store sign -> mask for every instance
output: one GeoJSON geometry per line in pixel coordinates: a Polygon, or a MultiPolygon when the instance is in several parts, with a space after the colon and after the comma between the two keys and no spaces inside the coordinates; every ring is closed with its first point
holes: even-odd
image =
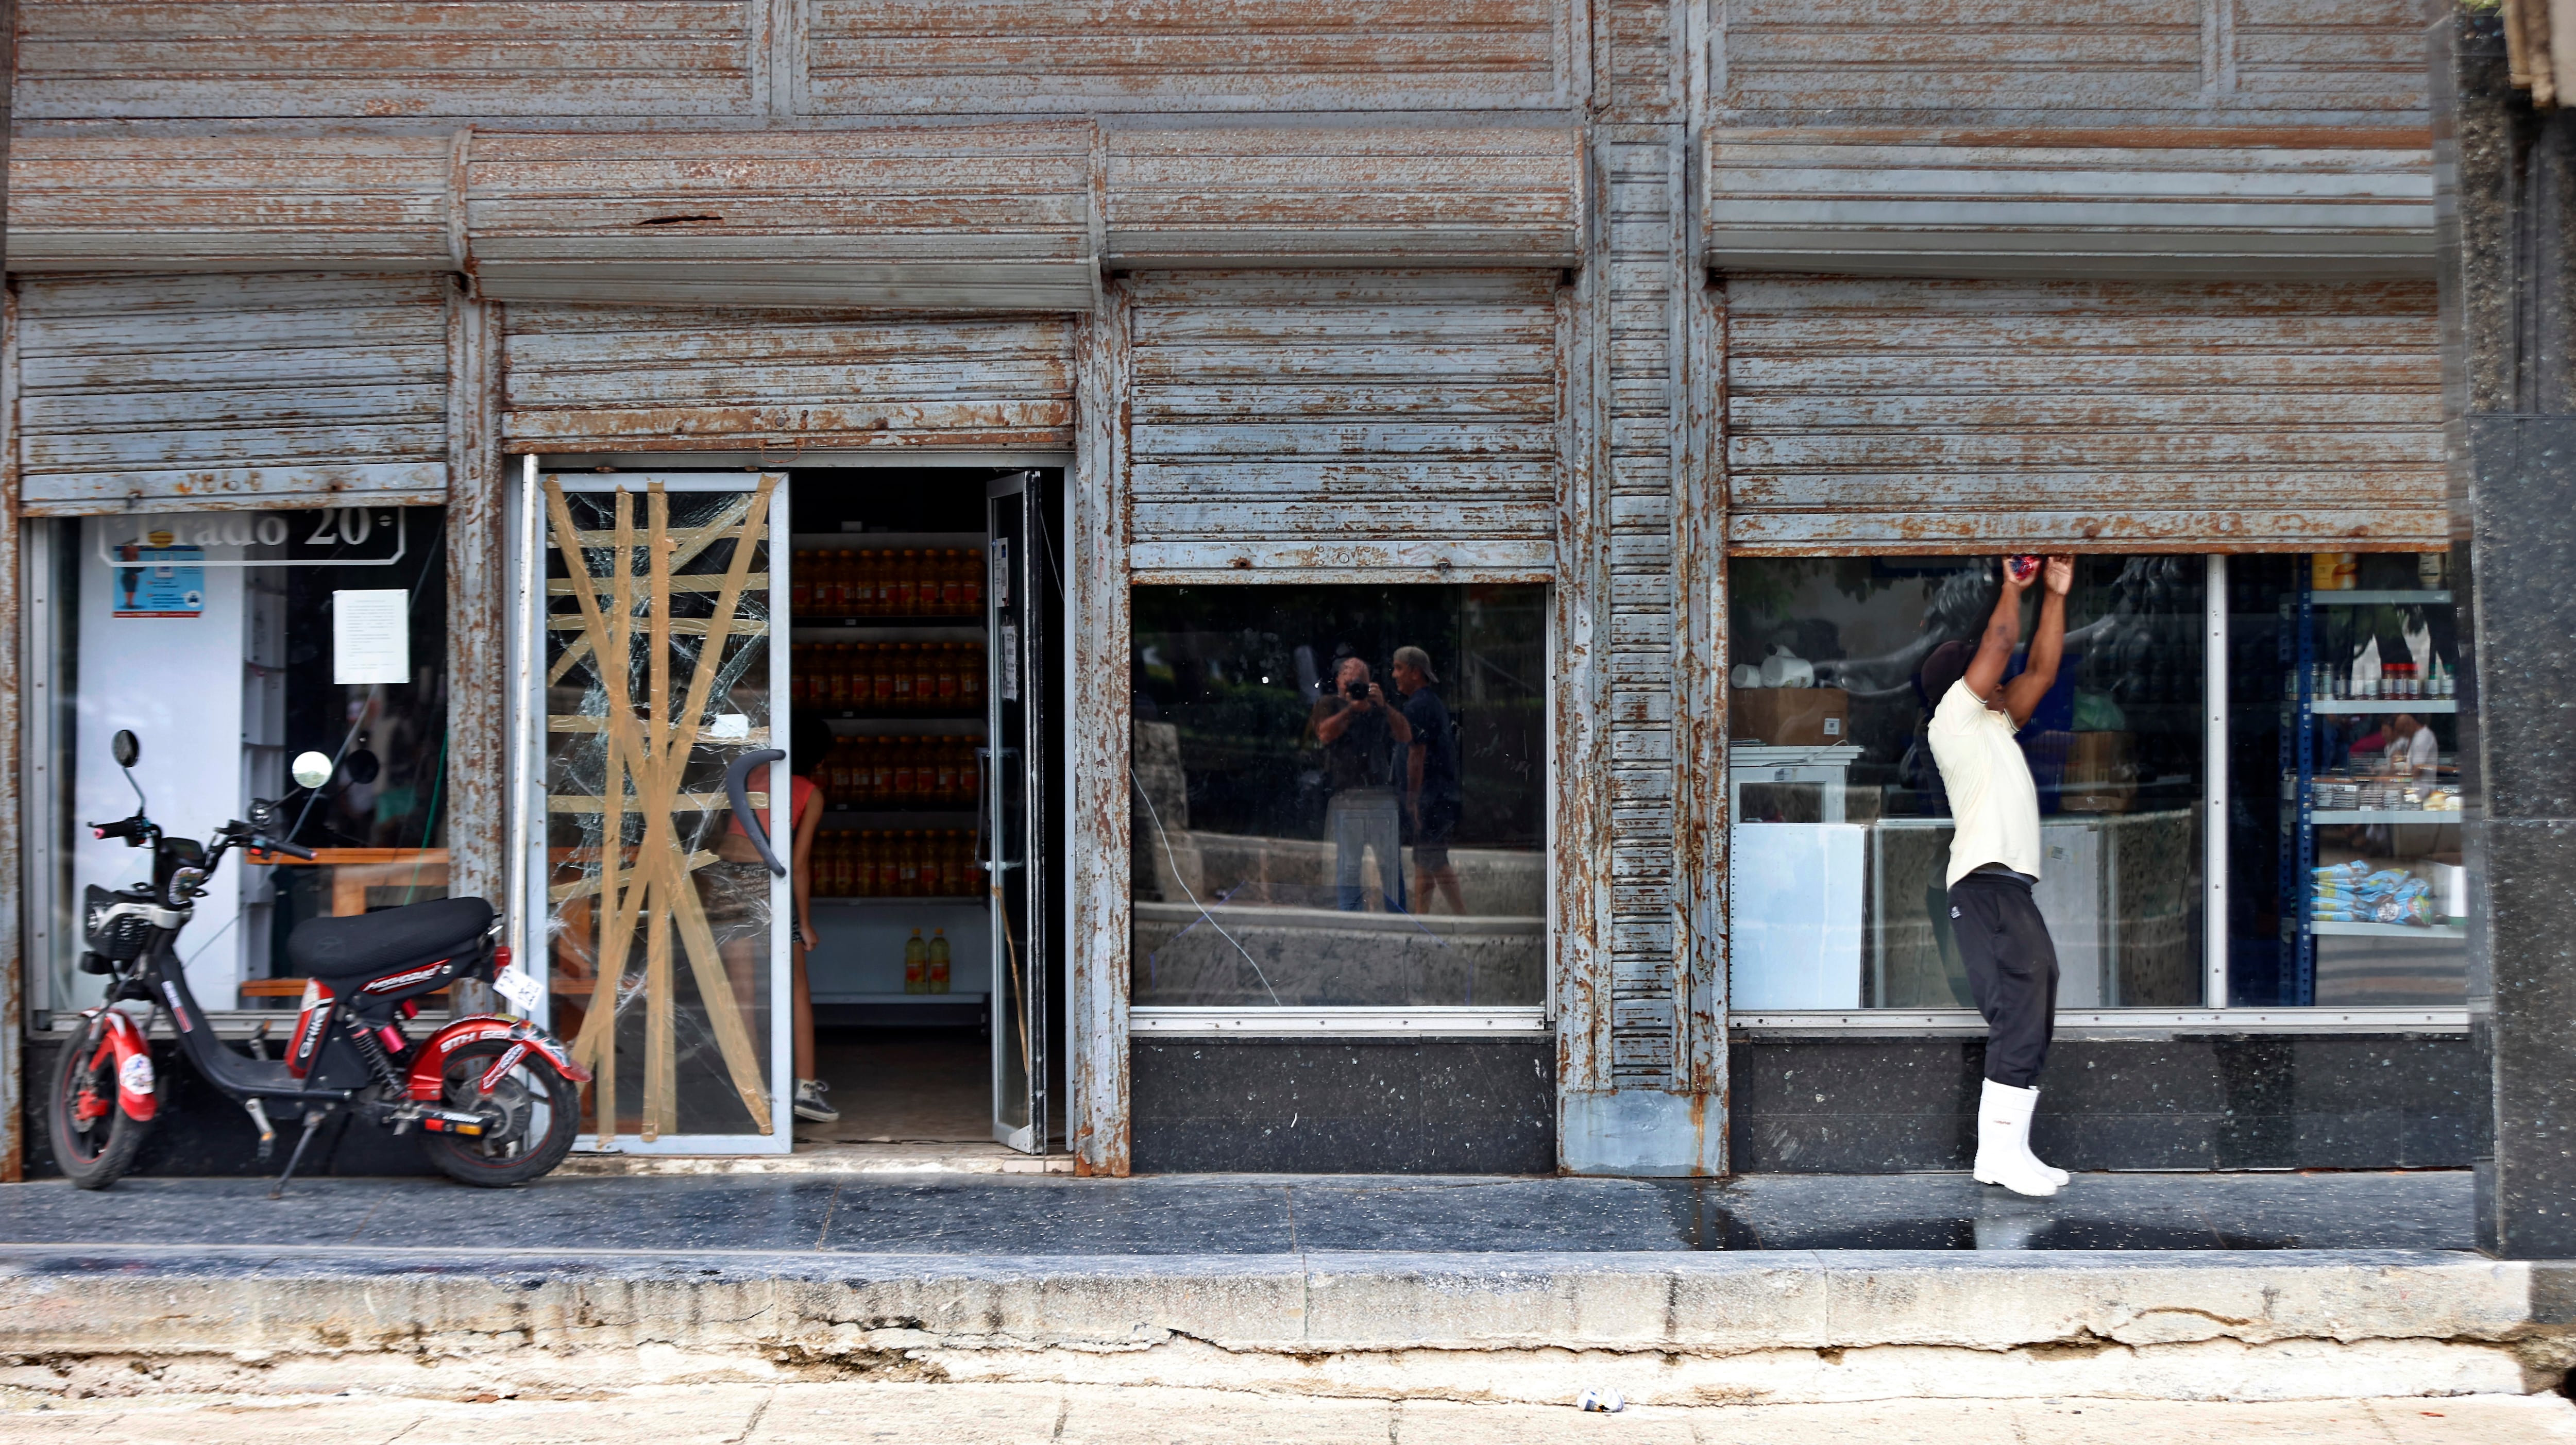
{"type": "Polygon", "coordinates": [[[407,549],[407,519],[402,507],[369,506],[269,511],[173,512],[138,514],[98,529],[101,559],[114,567],[133,568],[152,552],[185,553],[188,568],[269,566],[275,567],[380,566],[401,560],[407,549]]]}

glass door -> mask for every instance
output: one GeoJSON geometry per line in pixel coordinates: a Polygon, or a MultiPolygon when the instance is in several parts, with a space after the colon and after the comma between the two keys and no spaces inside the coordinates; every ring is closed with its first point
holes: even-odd
{"type": "Polygon", "coordinates": [[[1029,1154],[1045,1152],[1048,1139],[1043,861],[1038,851],[1045,827],[1040,718],[1043,605],[1037,588],[1043,576],[1032,474],[1022,473],[990,483],[987,605],[990,638],[981,852],[992,917],[994,1139],[1029,1154]]]}
{"type": "Polygon", "coordinates": [[[760,859],[736,803],[779,824],[778,856],[788,855],[783,813],[770,803],[789,788],[784,742],[786,650],[771,643],[788,585],[784,474],[547,475],[531,497],[543,545],[529,563],[538,716],[542,822],[530,842],[531,913],[546,920],[548,994],[556,1028],[597,1076],[585,1102],[585,1140],[639,1152],[787,1152],[787,1113],[790,884],[760,859]]]}

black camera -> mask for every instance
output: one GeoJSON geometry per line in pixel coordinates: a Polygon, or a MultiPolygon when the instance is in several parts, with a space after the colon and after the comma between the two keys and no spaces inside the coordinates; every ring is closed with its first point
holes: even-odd
{"type": "Polygon", "coordinates": [[[1345,685],[1344,690],[1345,696],[1354,701],[1365,701],[1369,693],[1369,684],[1361,682],[1353,682],[1345,685]]]}

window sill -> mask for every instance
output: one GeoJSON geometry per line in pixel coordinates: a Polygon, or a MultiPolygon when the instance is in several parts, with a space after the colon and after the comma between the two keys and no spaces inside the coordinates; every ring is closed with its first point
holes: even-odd
{"type": "MultiPolygon", "coordinates": [[[[2055,1032],[2058,1038],[2151,1038],[2216,1034],[2425,1034],[2464,1033],[2469,1023],[2464,1007],[2362,1007],[2059,1010],[2055,1032]]],[[[1844,1036],[1926,1036],[1982,1035],[1987,1027],[1974,1010],[1889,1010],[1781,1011],[1729,1015],[1729,1036],[1744,1039],[1844,1036]]]]}

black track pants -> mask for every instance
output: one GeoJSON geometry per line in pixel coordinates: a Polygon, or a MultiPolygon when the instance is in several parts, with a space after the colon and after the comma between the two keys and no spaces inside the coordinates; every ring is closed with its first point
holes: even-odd
{"type": "Polygon", "coordinates": [[[1979,1010],[1990,1028],[1984,1078],[2011,1087],[2034,1088],[2052,1039],[2059,968],[2052,941],[2033,898],[2030,884],[2014,876],[1988,872],[1968,874],[1948,889],[1952,926],[1979,1010]]]}

